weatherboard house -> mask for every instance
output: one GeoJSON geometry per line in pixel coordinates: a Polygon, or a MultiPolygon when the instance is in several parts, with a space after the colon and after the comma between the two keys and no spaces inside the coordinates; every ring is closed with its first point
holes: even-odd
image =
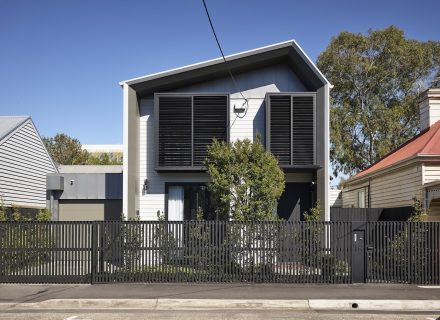
{"type": "Polygon", "coordinates": [[[24,209],[42,209],[46,207],[46,175],[52,173],[58,173],[57,166],[53,161],[45,146],[31,117],[27,116],[0,116],[0,205],[7,207],[16,207],[24,209]]]}
{"type": "Polygon", "coordinates": [[[139,215],[142,220],[155,220],[162,211],[168,220],[190,220],[195,218],[197,209],[202,207],[207,219],[212,218],[208,191],[206,187],[209,177],[203,166],[207,147],[213,139],[228,141],[247,138],[253,140],[260,135],[266,148],[277,157],[286,177],[286,188],[278,203],[277,212],[280,217],[289,220],[300,220],[304,212],[319,199],[323,209],[322,219],[329,220],[329,171],[329,96],[330,84],[297,43],[293,40],[228,56],[224,60],[220,58],[120,82],[123,89],[123,149],[123,213],[130,218],[139,215]],[[233,74],[235,81],[230,78],[229,71],[233,74]]]}
{"type": "Polygon", "coordinates": [[[420,115],[420,133],[369,167],[355,175],[345,182],[342,192],[342,202],[344,207],[373,208],[399,208],[400,218],[406,218],[403,214],[403,208],[408,208],[411,213],[415,197],[423,201],[424,208],[429,210],[428,221],[440,221],[440,88],[431,88],[421,94],[419,107],[420,115]]]}

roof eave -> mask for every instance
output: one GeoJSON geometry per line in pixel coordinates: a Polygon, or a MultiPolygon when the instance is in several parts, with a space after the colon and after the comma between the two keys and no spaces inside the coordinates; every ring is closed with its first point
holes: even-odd
{"type": "MultiPolygon", "coordinates": [[[[246,51],[226,56],[226,61],[232,61],[243,58],[262,53],[284,48],[293,47],[296,51],[320,80],[321,82],[330,86],[331,88],[331,84],[298,44],[295,40],[289,40],[287,41],[246,51]]],[[[224,62],[223,57],[213,59],[172,69],[156,73],[134,78],[119,82],[119,86],[129,85],[129,86],[165,77],[176,75],[182,73],[220,64],[224,62]]]]}
{"type": "Polygon", "coordinates": [[[405,165],[411,164],[416,162],[427,161],[440,161],[440,154],[418,154],[392,164],[385,167],[366,174],[359,177],[353,176],[355,177],[350,178],[343,183],[360,183],[371,178],[388,172],[405,165]]]}

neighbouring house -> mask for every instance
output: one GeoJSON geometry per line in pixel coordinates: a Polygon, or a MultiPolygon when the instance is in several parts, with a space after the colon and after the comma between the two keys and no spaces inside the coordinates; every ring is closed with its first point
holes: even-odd
{"type": "Polygon", "coordinates": [[[118,165],[60,165],[58,169],[59,173],[47,174],[47,206],[51,211],[54,220],[65,221],[82,221],[105,220],[120,220],[122,213],[122,166],[118,165]]]}
{"type": "Polygon", "coordinates": [[[122,163],[123,159],[123,145],[115,144],[111,144],[109,145],[82,145],[82,150],[84,150],[88,151],[91,155],[99,158],[100,157],[104,155],[108,155],[110,161],[113,161],[118,163],[122,163]]]}
{"type": "Polygon", "coordinates": [[[279,202],[277,210],[279,216],[288,220],[300,220],[305,210],[309,209],[319,199],[323,209],[323,219],[329,220],[329,165],[329,96],[330,84],[294,40],[228,56],[225,61],[220,58],[121,82],[124,96],[123,127],[124,144],[123,179],[123,212],[130,217],[138,215],[145,220],[155,220],[162,211],[168,220],[187,220],[195,218],[197,210],[202,209],[209,220],[212,210],[206,185],[209,178],[203,166],[207,147],[214,138],[225,141],[248,138],[254,140],[259,133],[266,148],[277,157],[286,177],[286,189],[279,202]],[[235,82],[230,78],[229,71],[234,75],[235,82]]]}
{"type": "Polygon", "coordinates": [[[15,206],[20,208],[41,209],[46,207],[46,175],[49,173],[54,173],[58,172],[55,164],[45,147],[43,142],[33,121],[30,116],[0,116],[0,196],[4,205],[7,207],[15,206]]]}
{"type": "Polygon", "coordinates": [[[408,207],[413,205],[413,199],[417,197],[424,202],[424,206],[430,210],[429,221],[440,221],[440,88],[426,90],[421,96],[420,103],[420,134],[390,153],[368,168],[360,172],[345,182],[343,190],[343,207],[372,208],[385,208],[408,207]]]}
{"type": "Polygon", "coordinates": [[[342,193],[340,189],[332,188],[330,188],[329,191],[329,202],[331,209],[332,207],[337,208],[342,207],[342,193]]]}

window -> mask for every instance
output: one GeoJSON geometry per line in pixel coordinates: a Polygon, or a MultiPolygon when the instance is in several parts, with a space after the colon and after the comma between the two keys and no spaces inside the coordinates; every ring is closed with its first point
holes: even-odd
{"type": "Polygon", "coordinates": [[[215,137],[217,140],[228,141],[228,95],[180,95],[166,94],[164,95],[158,95],[156,104],[157,128],[157,166],[159,169],[174,168],[197,168],[202,169],[204,160],[207,154],[207,147],[215,137]]]}
{"type": "Polygon", "coordinates": [[[210,194],[204,183],[167,183],[166,186],[167,202],[166,211],[167,220],[172,221],[195,220],[197,216],[198,211],[203,213],[203,218],[207,220],[215,219],[211,205],[210,194]]]}
{"type": "Polygon", "coordinates": [[[358,208],[366,208],[365,202],[366,194],[365,189],[360,189],[362,190],[358,191],[358,208]]]}
{"type": "Polygon", "coordinates": [[[300,166],[315,165],[315,95],[312,93],[305,94],[268,94],[266,101],[267,103],[267,149],[271,151],[278,159],[281,166],[300,166]]]}

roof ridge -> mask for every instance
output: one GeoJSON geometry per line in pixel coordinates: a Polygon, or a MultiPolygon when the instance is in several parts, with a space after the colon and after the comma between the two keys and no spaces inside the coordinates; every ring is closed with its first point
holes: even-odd
{"type": "Polygon", "coordinates": [[[4,144],[2,143],[7,140],[9,136],[13,133],[25,123],[30,120],[31,120],[31,116],[0,116],[0,119],[18,119],[22,120],[18,122],[9,127],[10,128],[6,127],[6,130],[3,130],[3,132],[0,132],[0,144],[4,144]]]}

